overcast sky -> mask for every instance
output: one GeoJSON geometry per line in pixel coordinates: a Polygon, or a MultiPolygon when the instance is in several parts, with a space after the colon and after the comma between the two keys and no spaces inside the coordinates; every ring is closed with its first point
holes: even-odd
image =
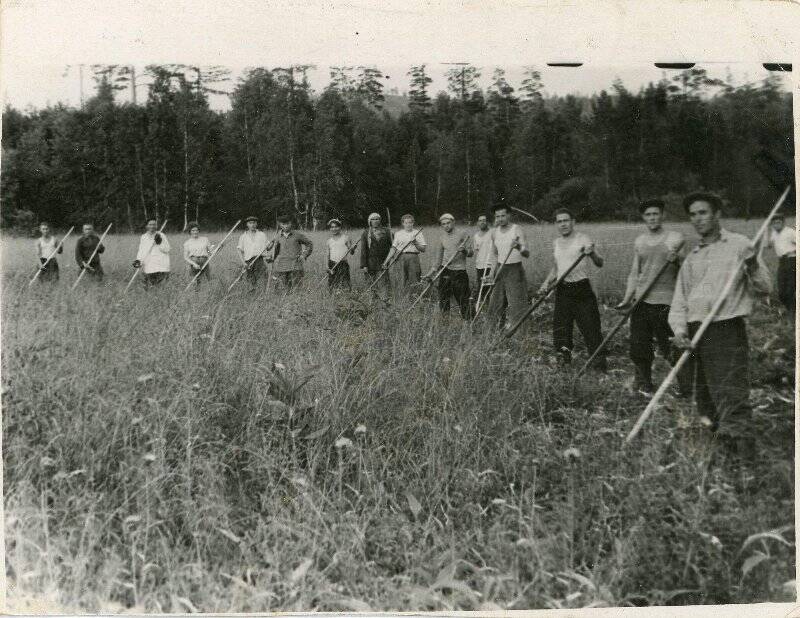
{"type": "MultiPolygon", "coordinates": [[[[9,67],[4,76],[3,93],[5,102],[17,108],[40,107],[59,102],[78,107],[80,100],[80,72],[78,66],[56,65],[35,67],[9,67]]],[[[537,68],[541,73],[546,92],[552,94],[592,94],[611,87],[614,80],[620,78],[629,89],[636,90],[650,82],[656,82],[665,76],[669,79],[678,72],[660,69],[653,66],[555,68],[546,66],[537,68]]],[[[735,84],[762,80],[771,73],[759,65],[707,65],[709,74],[724,79],[732,77],[735,84]]],[[[384,81],[386,94],[394,87],[401,94],[408,90],[407,66],[379,65],[387,77],[384,81]]],[[[434,80],[430,93],[446,89],[445,72],[451,67],[438,63],[426,65],[430,75],[434,80]]],[[[309,73],[312,87],[319,93],[329,82],[329,67],[321,66],[309,73]]],[[[519,66],[506,68],[506,77],[515,88],[519,87],[523,78],[524,67],[519,66]]],[[[216,85],[221,90],[231,90],[246,67],[232,67],[232,77],[230,82],[216,85]]],[[[84,68],[84,97],[90,97],[94,87],[90,66],[84,68]]],[[[219,110],[230,109],[230,102],[227,96],[211,96],[212,107],[219,110]]],[[[494,66],[481,67],[481,84],[485,89],[490,84],[494,66]]],[[[126,90],[117,94],[117,100],[121,102],[130,100],[130,92],[126,90]]],[[[146,88],[139,88],[140,102],[146,94],[146,88]]],[[[140,66],[136,69],[141,77],[144,67],[140,66]]]]}
{"type": "MultiPolygon", "coordinates": [[[[711,75],[724,78],[729,69],[736,83],[761,81],[768,73],[759,63],[792,61],[797,31],[791,25],[797,9],[786,2],[670,2],[643,0],[636,2],[513,0],[482,2],[475,0],[325,0],[237,0],[20,0],[0,3],[0,95],[15,107],[40,107],[60,101],[77,106],[81,96],[77,66],[65,72],[66,64],[121,63],[143,66],[149,63],[219,64],[231,68],[236,79],[247,66],[283,67],[292,62],[318,65],[311,75],[312,86],[319,92],[329,82],[328,65],[375,65],[387,74],[386,89],[408,90],[408,67],[425,61],[434,80],[432,93],[445,88],[445,62],[469,61],[481,68],[484,88],[495,66],[506,68],[509,81],[518,88],[524,65],[541,66],[546,92],[590,94],[609,87],[617,76],[633,91],[665,73],[651,64],[655,61],[692,61],[708,69],[711,75]],[[547,68],[545,62],[584,61],[582,68],[547,68]]],[[[84,91],[89,97],[93,86],[88,69],[84,77],[84,91]]],[[[225,109],[229,102],[224,96],[211,102],[216,109],[225,109]]]]}

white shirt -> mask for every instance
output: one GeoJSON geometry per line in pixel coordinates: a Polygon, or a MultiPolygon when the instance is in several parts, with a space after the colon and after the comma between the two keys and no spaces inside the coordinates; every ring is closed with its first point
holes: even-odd
{"type": "Polygon", "coordinates": [[[521,263],[522,257],[518,249],[511,250],[511,246],[515,238],[522,245],[526,245],[524,233],[520,227],[515,224],[511,224],[504,232],[499,226],[491,230],[492,241],[496,249],[497,262],[501,264],[505,261],[506,264],[510,264],[521,263]]]}
{"type": "Polygon", "coordinates": [[[49,240],[45,240],[45,239],[41,237],[37,239],[37,246],[39,253],[39,257],[47,258],[51,257],[52,254],[55,259],[54,251],[55,251],[57,244],[55,236],[51,235],[49,240]]]}
{"type": "MultiPolygon", "coordinates": [[[[740,267],[741,262],[755,255],[750,240],[741,234],[730,232],[722,228],[718,238],[708,243],[701,242],[688,253],[680,268],[668,317],[668,321],[674,333],[687,333],[688,323],[701,322],[707,317],[727,283],[732,271],[740,267]]],[[[739,276],[713,319],[714,322],[750,315],[752,311],[756,293],[768,294],[772,286],[767,267],[760,260],[756,272],[745,270],[744,276],[739,276]]]]}
{"type": "Polygon", "coordinates": [[[268,243],[266,235],[263,231],[257,230],[254,233],[248,230],[241,235],[237,246],[237,249],[243,252],[243,258],[247,261],[262,254],[266,249],[268,243]]]}
{"type": "Polygon", "coordinates": [[[492,265],[492,233],[490,229],[483,232],[479,231],[474,234],[473,239],[473,247],[475,258],[475,264],[477,269],[484,269],[492,265]]]}
{"type": "Polygon", "coordinates": [[[140,239],[139,247],[136,259],[142,263],[142,269],[145,274],[160,272],[170,272],[170,246],[166,236],[162,233],[160,233],[162,241],[159,245],[155,244],[154,240],[155,234],[144,233],[140,239]]]}
{"type": "Polygon", "coordinates": [[[184,252],[184,256],[188,258],[195,257],[208,257],[210,254],[210,249],[208,237],[202,236],[197,238],[190,238],[185,241],[183,245],[184,252]]]}
{"type": "Polygon", "coordinates": [[[334,262],[338,262],[346,256],[349,250],[347,246],[349,239],[347,235],[341,233],[337,236],[332,236],[327,240],[327,244],[329,251],[329,259],[334,262]]]}
{"type": "Polygon", "coordinates": [[[779,233],[774,230],[771,230],[770,237],[770,243],[773,247],[776,254],[779,257],[789,254],[796,253],[796,241],[795,230],[787,226],[784,226],[779,233]]]}
{"type": "MultiPolygon", "coordinates": [[[[563,273],[567,271],[582,253],[582,248],[591,244],[592,242],[588,236],[580,232],[574,232],[568,237],[559,237],[554,240],[554,256],[557,269],[557,277],[561,277],[563,273]]],[[[582,260],[570,273],[565,280],[567,282],[575,282],[588,278],[587,261],[588,257],[582,260]]]]}
{"type": "Polygon", "coordinates": [[[399,252],[415,254],[419,253],[419,251],[413,243],[409,244],[405,247],[406,244],[410,242],[413,237],[420,246],[427,246],[423,234],[420,230],[418,234],[416,229],[409,232],[401,229],[395,233],[393,244],[392,246],[399,252]]]}

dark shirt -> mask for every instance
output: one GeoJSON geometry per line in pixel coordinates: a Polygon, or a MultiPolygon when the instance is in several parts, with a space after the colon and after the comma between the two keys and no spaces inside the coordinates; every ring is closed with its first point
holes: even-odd
{"type": "Polygon", "coordinates": [[[382,264],[389,252],[392,244],[392,239],[389,231],[385,228],[378,228],[379,231],[375,232],[373,228],[370,227],[362,233],[360,244],[361,249],[360,256],[360,268],[367,268],[369,272],[376,272],[381,270],[382,264]]]}
{"type": "Polygon", "coordinates": [[[87,237],[83,236],[79,237],[76,244],[75,255],[77,264],[82,267],[83,263],[86,262],[92,267],[97,267],[100,263],[99,254],[103,253],[105,249],[103,245],[99,244],[100,238],[95,234],[91,234],[87,237]],[[94,257],[91,262],[87,262],[98,245],[97,253],[94,257]]]}
{"type": "Polygon", "coordinates": [[[311,253],[313,249],[313,244],[305,235],[298,231],[292,230],[286,236],[282,231],[275,239],[275,247],[274,251],[275,265],[275,270],[277,273],[286,272],[291,272],[297,270],[303,270],[302,263],[299,258],[304,248],[306,259],[311,253]]]}

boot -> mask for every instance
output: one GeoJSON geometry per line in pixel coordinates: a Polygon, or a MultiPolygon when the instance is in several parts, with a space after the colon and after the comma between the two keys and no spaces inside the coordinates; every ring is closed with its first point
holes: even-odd
{"type": "MultiPolygon", "coordinates": [[[[693,395],[693,378],[688,372],[687,366],[684,366],[679,372],[677,376],[676,383],[672,390],[673,394],[677,397],[684,399],[691,399],[693,395]]],[[[665,357],[671,367],[674,366],[682,354],[682,351],[676,348],[672,348],[671,352],[665,357]]]]}
{"type": "Polygon", "coordinates": [[[635,383],[634,388],[647,396],[652,396],[655,390],[652,383],[651,366],[649,363],[636,362],[635,365],[635,383]]]}

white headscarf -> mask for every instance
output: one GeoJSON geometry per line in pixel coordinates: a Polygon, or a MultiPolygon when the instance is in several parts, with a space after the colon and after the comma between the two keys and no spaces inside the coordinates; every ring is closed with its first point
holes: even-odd
{"type": "Polygon", "coordinates": [[[382,237],[383,230],[380,224],[377,228],[373,228],[369,223],[372,218],[377,218],[380,223],[381,219],[380,214],[373,212],[368,216],[367,233],[367,246],[371,249],[373,234],[378,238],[382,237]]]}

